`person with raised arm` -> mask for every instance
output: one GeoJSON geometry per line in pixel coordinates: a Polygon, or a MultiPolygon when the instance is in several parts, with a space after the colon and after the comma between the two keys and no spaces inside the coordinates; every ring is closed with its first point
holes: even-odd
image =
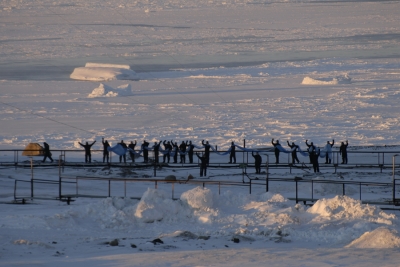
{"type": "Polygon", "coordinates": [[[279,140],[275,140],[277,141],[274,143],[274,139],[273,137],[271,142],[274,147],[274,151],[276,160],[276,164],[279,164],[279,156],[280,152],[279,147],[280,145],[279,140]]]}
{"type": "Polygon", "coordinates": [[[163,141],[159,141],[159,143],[155,142],[154,143],[153,150],[154,148],[154,153],[155,163],[159,163],[159,152],[160,146],[162,142],[163,141]]]}
{"type": "Polygon", "coordinates": [[[85,163],[91,163],[91,147],[96,143],[96,139],[94,142],[90,144],[87,142],[84,144],[82,144],[81,142],[77,142],[83,147],[84,147],[85,151],[85,163]]]}
{"type": "Polygon", "coordinates": [[[103,137],[102,139],[103,151],[103,163],[104,163],[106,159],[107,163],[109,163],[109,154],[108,147],[110,147],[110,145],[106,139],[105,141],[103,137]]]}
{"type": "Polygon", "coordinates": [[[164,164],[167,158],[167,163],[171,162],[170,161],[170,153],[172,149],[172,145],[171,145],[169,140],[168,143],[165,139],[163,142],[165,153],[164,155],[163,153],[163,162],[164,164]]]}
{"type": "Polygon", "coordinates": [[[255,155],[254,156],[254,152],[252,150],[252,155],[254,158],[255,162],[255,166],[256,174],[260,174],[261,172],[262,157],[261,157],[257,151],[255,155]]]}
{"type": "Polygon", "coordinates": [[[332,152],[332,148],[334,144],[334,140],[333,139],[331,144],[328,140],[327,143],[325,146],[326,155],[325,158],[325,164],[330,164],[331,162],[332,152]]]}
{"type": "Polygon", "coordinates": [[[136,139],[134,144],[132,140],[128,146],[128,147],[130,150],[129,149],[129,154],[133,163],[135,162],[135,154],[134,152],[136,144],[137,146],[137,142],[136,139]]]}
{"type": "Polygon", "coordinates": [[[301,163],[300,162],[297,156],[297,150],[299,146],[297,145],[293,142],[290,144],[288,140],[287,143],[289,147],[290,147],[292,151],[291,150],[292,160],[292,164],[295,164],[297,160],[297,163],[301,163]]]}
{"type": "Polygon", "coordinates": [[[177,158],[179,151],[178,152],[179,148],[176,141],[175,144],[172,139],[171,142],[172,148],[175,153],[174,152],[173,161],[174,159],[173,163],[177,163],[177,158]]]}
{"type": "Polygon", "coordinates": [[[205,177],[207,174],[207,168],[208,162],[207,164],[208,159],[205,154],[201,156],[197,155],[199,154],[197,152],[196,155],[199,159],[201,161],[200,164],[200,177],[203,177],[203,173],[205,177]]]}
{"type": "Polygon", "coordinates": [[[313,159],[312,154],[315,149],[315,147],[312,141],[309,145],[308,142],[308,140],[306,140],[305,143],[307,145],[308,149],[310,164],[314,163],[313,162],[313,159]]]}

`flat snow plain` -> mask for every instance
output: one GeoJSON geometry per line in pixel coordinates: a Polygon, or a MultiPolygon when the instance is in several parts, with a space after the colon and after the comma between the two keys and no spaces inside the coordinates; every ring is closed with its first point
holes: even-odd
{"type": "MultiPolygon", "coordinates": [[[[400,77],[399,18],[400,3],[396,1],[164,1],[22,1],[3,1],[0,5],[0,117],[1,121],[0,142],[2,149],[22,149],[30,142],[48,142],[52,149],[80,149],[78,142],[97,140],[96,149],[100,149],[101,136],[115,144],[122,139],[127,141],[191,140],[199,146],[203,139],[225,151],[232,140],[241,145],[245,139],[247,148],[269,147],[272,138],[297,142],[304,150],[306,138],[322,148],[328,140],[335,139],[337,144],[348,139],[352,150],[373,149],[396,152],[400,141],[399,108],[400,77]],[[130,65],[139,77],[140,81],[116,80],[97,82],[70,80],[74,68],[82,67],[88,62],[130,65]],[[93,96],[93,90],[105,85],[109,88],[130,88],[129,92],[93,96]]],[[[79,199],[70,205],[53,201],[36,201],[34,205],[18,205],[0,204],[0,266],[336,266],[398,266],[400,241],[398,214],[358,203],[358,188],[350,188],[346,197],[340,196],[341,189],[322,186],[314,189],[323,198],[311,208],[286,199],[294,193],[283,185],[272,187],[270,192],[249,194],[246,189],[228,188],[218,195],[215,188],[203,189],[187,185],[177,188],[178,201],[170,201],[170,187],[153,190],[154,185],[140,186],[142,201],[123,199],[79,199]],[[105,245],[113,239],[119,239],[119,246],[105,245]],[[157,238],[165,244],[150,243],[157,238]],[[241,243],[231,242],[237,237],[241,243]]],[[[392,173],[358,169],[334,174],[332,169],[326,168],[319,175],[309,175],[300,170],[291,175],[287,169],[270,169],[271,176],[290,177],[301,174],[306,179],[336,179],[391,182],[392,173]]],[[[30,180],[30,169],[2,168],[0,175],[2,203],[12,201],[14,180],[30,180]]],[[[100,168],[66,168],[67,175],[121,176],[119,168],[105,171],[100,168]]],[[[209,169],[209,179],[242,181],[239,169],[209,169]]],[[[198,176],[198,169],[178,169],[168,168],[158,173],[159,178],[172,174],[185,180],[188,174],[198,176]]],[[[35,169],[35,176],[58,180],[58,169],[50,167],[35,169]]],[[[376,200],[387,199],[391,189],[369,189],[362,193],[376,200]]],[[[12,161],[13,154],[1,151],[0,161],[12,161]]],[[[349,163],[356,161],[374,162],[374,158],[361,159],[349,154],[349,163]]],[[[82,162],[83,154],[74,153],[70,160],[82,162]]],[[[151,174],[153,170],[142,170],[134,174],[140,177],[151,174]]],[[[98,192],[98,185],[86,185],[87,192],[98,192]]],[[[213,156],[212,161],[228,162],[228,158],[213,156]]],[[[94,161],[101,161],[101,153],[93,153],[94,161]]],[[[299,158],[308,164],[307,158],[299,158]]]]}

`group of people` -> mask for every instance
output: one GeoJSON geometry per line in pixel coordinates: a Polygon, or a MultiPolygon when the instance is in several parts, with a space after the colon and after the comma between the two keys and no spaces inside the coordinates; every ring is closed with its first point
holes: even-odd
{"type": "MultiPolygon", "coordinates": [[[[332,148],[335,142],[333,139],[332,142],[328,141],[322,150],[314,145],[313,142],[309,143],[306,139],[305,143],[307,147],[307,151],[302,151],[299,146],[292,142],[287,141],[287,144],[291,150],[287,150],[282,147],[278,139],[275,143],[273,138],[271,142],[274,147],[274,151],[276,162],[274,163],[279,164],[279,158],[280,152],[286,152],[286,153],[290,152],[292,157],[292,164],[299,163],[300,162],[297,156],[297,152],[299,152],[304,156],[308,155],[310,162],[313,166],[314,172],[319,172],[319,157],[325,158],[325,164],[331,164],[332,160],[332,148]]],[[[339,153],[342,158],[341,164],[348,164],[347,152],[348,142],[346,139],[346,143],[341,141],[341,145],[339,149],[339,153]]]]}
{"type": "MultiPolygon", "coordinates": [[[[261,173],[262,156],[256,150],[248,149],[238,146],[232,140],[229,150],[223,153],[219,152],[206,141],[202,140],[201,146],[196,146],[190,141],[182,141],[180,145],[176,142],[167,140],[156,142],[150,148],[150,143],[144,140],[139,150],[134,151],[137,144],[136,140],[129,143],[128,145],[122,140],[112,148],[108,141],[102,138],[103,152],[103,163],[109,163],[111,151],[119,155],[119,163],[126,162],[126,155],[128,152],[133,163],[135,158],[142,154],[144,159],[144,163],[149,163],[149,150],[154,151],[154,159],[155,163],[159,163],[160,152],[162,153],[163,163],[170,163],[171,157],[174,163],[178,163],[178,154],[181,164],[186,163],[186,155],[188,155],[189,163],[193,163],[194,148],[205,149],[201,156],[197,152],[196,155],[200,161],[200,176],[206,176],[210,158],[210,149],[221,155],[229,154],[229,163],[236,163],[236,146],[244,151],[251,152],[254,159],[255,170],[257,174],[261,173]]],[[[319,157],[325,157],[325,164],[331,164],[332,148],[335,142],[334,140],[328,141],[323,150],[317,147],[311,142],[305,141],[307,148],[306,152],[293,142],[286,141],[289,148],[289,150],[283,148],[278,140],[272,139],[271,143],[274,147],[275,163],[279,165],[279,158],[280,152],[291,153],[292,159],[292,164],[301,163],[297,156],[298,151],[304,156],[308,156],[311,164],[313,165],[314,172],[319,172],[319,157]]],[[[96,142],[96,140],[91,143],[87,142],[85,144],[78,142],[84,149],[85,153],[85,163],[91,163],[91,148],[96,142]]],[[[342,158],[342,164],[347,164],[347,152],[348,140],[346,143],[342,142],[339,151],[342,158]]],[[[51,155],[50,148],[48,144],[44,142],[44,163],[48,157],[53,162],[51,155]]]]}

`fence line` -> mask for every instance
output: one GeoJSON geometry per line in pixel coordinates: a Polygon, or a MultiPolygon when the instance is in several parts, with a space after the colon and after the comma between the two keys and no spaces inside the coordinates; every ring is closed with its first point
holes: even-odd
{"type": "MultiPolygon", "coordinates": [[[[294,184],[293,196],[289,196],[288,199],[293,200],[297,203],[302,201],[305,205],[307,201],[313,203],[320,198],[314,196],[314,188],[315,184],[322,184],[339,185],[342,189],[342,195],[346,195],[346,186],[352,185],[359,188],[359,200],[363,203],[400,206],[400,199],[396,198],[396,188],[399,184],[400,179],[394,178],[392,183],[367,182],[355,181],[317,180],[305,180],[298,177],[292,178],[272,178],[268,177],[264,180],[256,179],[250,179],[249,182],[211,181],[185,180],[177,180],[173,181],[162,179],[129,179],[123,178],[79,176],[72,177],[62,176],[59,181],[40,179],[31,179],[30,181],[22,180],[15,180],[14,193],[14,197],[15,201],[21,201],[24,203],[29,199],[49,199],[65,201],[69,204],[72,199],[82,197],[94,198],[121,197],[127,198],[127,183],[154,184],[154,188],[157,190],[160,184],[171,185],[171,198],[175,200],[175,187],[182,185],[209,187],[214,186],[218,186],[218,194],[221,194],[221,186],[231,187],[234,186],[248,188],[250,195],[254,188],[265,188],[265,192],[269,192],[271,183],[290,183],[294,184]],[[363,199],[362,188],[372,186],[387,189],[392,189],[393,195],[389,193],[386,201],[379,201],[363,199]],[[49,196],[41,195],[35,192],[36,188],[36,184],[43,184],[59,186],[60,190],[49,196]],[[112,187],[116,187],[118,183],[123,183],[123,195],[119,194],[112,194],[112,187]],[[84,182],[90,182],[90,188],[91,194],[82,194],[84,182]],[[19,193],[18,189],[22,190],[20,184],[30,184],[25,190],[30,190],[30,194],[19,193]],[[311,186],[311,190],[300,189],[299,184],[307,184],[311,186]],[[106,183],[106,189],[96,189],[95,186],[100,186],[102,181],[106,183]],[[65,189],[69,185],[76,188],[74,193],[72,188],[65,189]],[[310,191],[310,197],[305,192],[310,191]],[[301,192],[302,197],[298,196],[301,192]]],[[[128,197],[138,199],[145,192],[141,192],[139,197],[128,197]]],[[[48,194],[48,187],[45,192],[48,194]]]]}

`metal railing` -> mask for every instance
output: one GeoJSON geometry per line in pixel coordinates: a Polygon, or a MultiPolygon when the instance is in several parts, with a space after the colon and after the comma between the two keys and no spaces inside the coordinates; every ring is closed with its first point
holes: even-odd
{"type": "Polygon", "coordinates": [[[388,183],[353,181],[319,180],[305,180],[297,177],[293,178],[272,178],[268,177],[264,180],[256,179],[250,179],[249,182],[213,181],[185,180],[178,180],[174,181],[162,179],[129,179],[125,178],[77,176],[75,177],[62,176],[58,181],[54,180],[34,179],[30,181],[22,180],[15,180],[14,199],[16,200],[41,199],[64,200],[75,198],[83,197],[94,198],[121,197],[125,198],[140,199],[143,194],[147,189],[147,186],[153,184],[154,189],[158,189],[161,185],[170,187],[172,199],[176,199],[175,195],[177,186],[181,186],[181,190],[196,186],[200,186],[210,188],[217,188],[218,194],[221,194],[221,188],[229,188],[234,187],[247,188],[249,194],[252,194],[253,190],[257,189],[261,192],[269,192],[273,183],[290,183],[293,188],[292,195],[286,197],[297,202],[303,201],[316,202],[321,196],[315,196],[315,185],[320,184],[327,184],[341,188],[341,195],[346,195],[346,189],[350,186],[354,188],[358,188],[359,198],[363,203],[386,205],[400,205],[400,200],[396,198],[396,189],[399,184],[400,179],[394,179],[393,183],[389,182],[388,183]],[[386,200],[377,200],[365,198],[362,193],[365,187],[382,188],[382,191],[388,192],[386,200]],[[41,194],[36,185],[41,185],[39,184],[48,186],[41,192],[46,192],[41,194]],[[146,186],[140,187],[131,187],[128,193],[128,184],[140,184],[146,186]],[[21,189],[24,193],[19,193],[23,183],[29,185],[21,189]],[[113,188],[120,189],[113,192],[113,188]],[[61,188],[57,193],[57,187],[61,188]],[[393,198],[390,191],[393,190],[393,198]],[[308,185],[306,187],[299,185],[308,185]]]}
{"type": "MultiPolygon", "coordinates": [[[[338,169],[357,168],[378,168],[382,173],[384,169],[392,168],[392,164],[390,158],[394,155],[400,154],[400,151],[347,151],[350,164],[340,164],[340,156],[338,151],[332,151],[332,164],[324,164],[322,159],[320,159],[320,168],[334,168],[335,174],[338,169]]],[[[37,161],[31,163],[33,157],[23,156],[21,155],[24,150],[18,150],[10,149],[6,150],[2,149],[0,157],[0,166],[6,167],[13,166],[14,168],[25,167],[32,164],[36,166],[46,167],[50,164],[43,164],[37,161]]],[[[282,164],[277,164],[273,163],[274,156],[270,149],[259,150],[259,152],[264,159],[271,157],[270,168],[289,168],[290,174],[294,169],[305,168],[310,168],[311,164],[308,162],[308,158],[304,158],[304,163],[300,164],[292,164],[291,153],[281,153],[280,157],[282,164]]],[[[85,167],[89,164],[84,163],[84,151],[80,150],[52,150],[53,155],[58,153],[63,159],[62,164],[65,166],[72,165],[85,167]],[[79,154],[81,156],[75,156],[79,154]]],[[[107,165],[125,167],[135,167],[130,164],[125,165],[113,160],[116,156],[110,151],[110,163],[103,163],[102,150],[92,150],[92,165],[107,165]]],[[[253,160],[251,156],[251,152],[236,151],[237,164],[228,166],[236,166],[245,164],[249,167],[253,167],[253,160]]],[[[211,159],[210,164],[215,167],[227,166],[227,161],[229,155],[218,157],[215,152],[211,152],[211,159]]],[[[146,164],[141,162],[137,158],[135,164],[141,167],[145,166],[150,167],[154,165],[154,156],[150,151],[149,156],[151,162],[146,164]]],[[[173,164],[174,168],[180,166],[191,166],[190,163],[173,164]]],[[[197,157],[195,157],[194,165],[199,163],[197,157]]],[[[204,151],[195,151],[201,153],[204,151]]],[[[227,151],[218,151],[222,153],[227,151]]],[[[163,161],[159,160],[160,164],[163,161]]],[[[397,166],[400,167],[400,162],[397,166]]],[[[53,165],[57,165],[55,162],[53,165]]]]}

